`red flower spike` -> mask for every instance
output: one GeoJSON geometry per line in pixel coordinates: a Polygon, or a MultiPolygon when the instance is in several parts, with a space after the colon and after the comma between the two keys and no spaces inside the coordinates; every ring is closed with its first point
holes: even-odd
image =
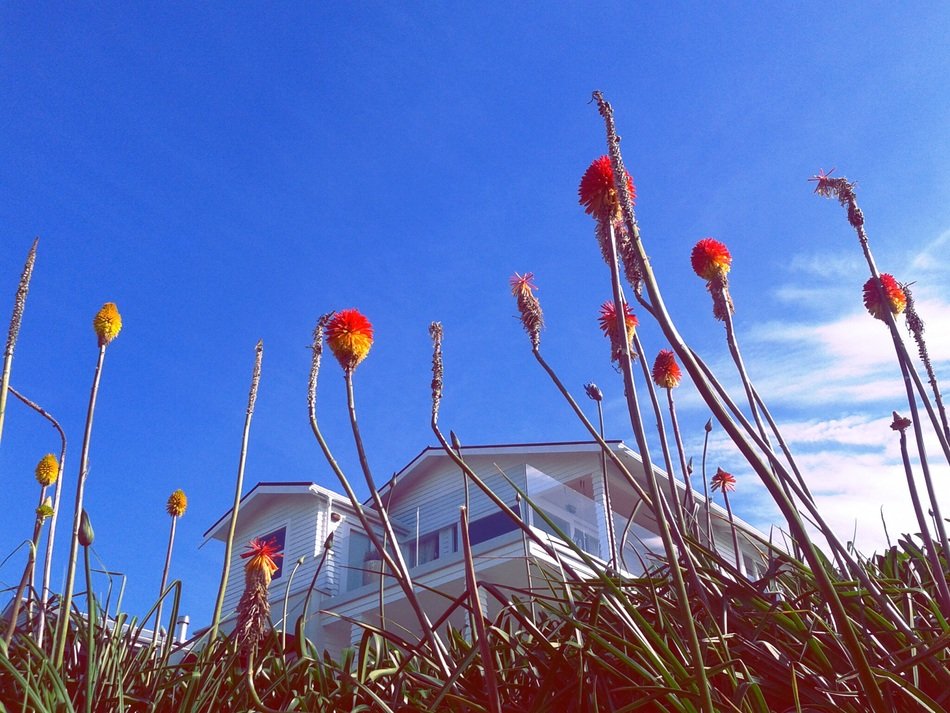
{"type": "Polygon", "coordinates": [[[816,182],[815,193],[824,197],[829,197],[836,192],[834,183],[836,179],[830,177],[835,168],[832,169],[826,173],[823,169],[819,169],[819,173],[808,180],[816,182]]]}
{"type": "Polygon", "coordinates": [[[529,294],[533,291],[538,290],[533,281],[534,276],[532,272],[527,272],[523,275],[515,272],[509,281],[513,296],[517,297],[529,294]]]}
{"type": "MultiPolygon", "coordinates": [[[[905,293],[893,276],[887,273],[880,273],[880,282],[887,300],[887,306],[894,315],[904,312],[907,302],[905,293]]],[[[881,301],[879,292],[872,276],[866,282],[863,287],[863,301],[868,311],[874,318],[884,321],[884,305],[881,301]]]]}
{"type": "Polygon", "coordinates": [[[734,476],[720,468],[718,468],[716,474],[710,479],[710,484],[713,491],[720,490],[724,493],[727,493],[736,489],[736,480],[734,476]]]}
{"type": "Polygon", "coordinates": [[[661,350],[656,357],[652,370],[652,377],[656,385],[662,388],[672,389],[678,386],[682,377],[681,371],[676,362],[674,353],[670,350],[661,350]]]}
{"type": "MultiPolygon", "coordinates": [[[[616,307],[614,301],[606,301],[601,305],[598,321],[602,331],[610,340],[612,348],[612,360],[619,361],[623,353],[620,336],[616,322],[616,307]]],[[[628,344],[632,343],[635,328],[638,324],[638,320],[631,310],[628,303],[624,303],[624,313],[627,330],[628,344]]]]}
{"type": "Polygon", "coordinates": [[[283,556],[278,550],[276,542],[272,540],[263,540],[259,538],[253,538],[246,546],[248,550],[240,555],[242,559],[252,558],[245,564],[245,569],[249,570],[266,571],[268,579],[278,568],[275,560],[283,556]]]}
{"type": "Polygon", "coordinates": [[[732,260],[731,254],[724,244],[712,238],[705,238],[698,241],[691,251],[691,264],[697,275],[708,281],[724,275],[729,272],[732,260]]]}
{"type": "Polygon", "coordinates": [[[374,338],[372,325],[364,315],[356,309],[346,309],[334,314],[327,323],[325,331],[328,344],[344,370],[351,371],[366,357],[373,343],[374,338]]]}
{"type": "MultiPolygon", "coordinates": [[[[610,157],[605,155],[593,161],[583,175],[579,187],[579,203],[585,207],[585,212],[599,221],[605,221],[612,218],[616,220],[620,217],[619,199],[615,185],[613,168],[611,162],[610,157]]],[[[636,192],[632,177],[627,173],[626,178],[628,191],[632,201],[636,199],[636,192]]]]}

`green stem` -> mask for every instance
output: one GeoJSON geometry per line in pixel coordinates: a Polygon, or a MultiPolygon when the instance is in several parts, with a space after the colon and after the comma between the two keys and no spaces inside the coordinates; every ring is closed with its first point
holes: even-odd
{"type": "Polygon", "coordinates": [[[933,570],[932,575],[934,579],[944,616],[950,616],[950,589],[947,584],[946,576],[943,576],[943,569],[923,510],[910,463],[905,429],[901,428],[900,433],[900,445],[905,474],[915,513],[933,570]]]}
{"type": "MultiPolygon", "coordinates": [[[[156,610],[155,625],[154,635],[153,640],[157,640],[161,627],[162,607],[169,573],[176,528],[177,516],[172,516],[168,543],[159,592],[159,598],[156,610]]],[[[171,621],[167,633],[168,638],[172,636],[175,624],[171,621]]]]}
{"type": "MultiPolygon", "coordinates": [[[[620,364],[624,385],[628,414],[643,464],[654,507],[653,511],[667,558],[669,562],[679,609],[693,659],[693,667],[695,676],[696,694],[700,697],[704,712],[715,713],[706,674],[702,650],[697,633],[682,572],[678,564],[678,556],[665,514],[655,472],[639,410],[639,406],[633,374],[621,286],[617,261],[615,231],[610,223],[609,241],[611,282],[617,318],[617,329],[622,350],[620,364]]],[[[626,176],[625,170],[618,171],[615,165],[615,176],[626,176]]]]}
{"type": "Polygon", "coordinates": [[[62,667],[71,612],[79,543],[79,531],[83,507],[84,491],[87,473],[88,459],[95,408],[106,349],[106,345],[100,345],[87,411],[86,421],[78,471],[71,540],[64,594],[60,603],[54,654],[54,666],[58,668],[62,667]]]}
{"type": "Polygon", "coordinates": [[[352,369],[346,369],[344,375],[347,397],[347,404],[351,427],[362,471],[375,506],[379,514],[386,538],[392,542],[393,560],[397,568],[395,572],[397,578],[402,584],[409,603],[414,611],[426,638],[448,674],[449,668],[444,656],[444,646],[434,632],[430,621],[419,603],[414,591],[411,578],[388,514],[388,510],[383,503],[368,463],[357,420],[352,375],[352,369]]]}
{"type": "Polygon", "coordinates": [[[96,616],[96,603],[93,591],[89,553],[89,546],[83,546],[87,595],[87,610],[86,625],[87,639],[85,689],[86,689],[85,702],[86,713],[91,713],[93,695],[96,673],[94,623],[96,616]]]}
{"type": "Polygon", "coordinates": [[[212,620],[209,641],[213,641],[217,638],[224,599],[229,577],[233,546],[241,498],[251,422],[255,406],[260,377],[263,351],[263,340],[257,343],[255,350],[255,360],[250,387],[242,438],[236,482],[234,500],[231,512],[228,534],[225,544],[224,562],[212,620]]]}

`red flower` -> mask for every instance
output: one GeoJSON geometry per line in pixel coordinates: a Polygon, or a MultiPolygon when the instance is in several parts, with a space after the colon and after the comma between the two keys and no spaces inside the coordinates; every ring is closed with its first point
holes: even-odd
{"type": "Polygon", "coordinates": [[[245,565],[246,570],[263,572],[269,582],[271,575],[279,568],[274,560],[283,556],[278,550],[276,542],[272,540],[263,540],[259,538],[253,538],[246,546],[248,550],[240,555],[244,559],[251,558],[245,565]]]}
{"type": "Polygon", "coordinates": [[[328,344],[343,368],[348,371],[354,369],[367,355],[373,343],[373,327],[367,318],[356,309],[346,309],[334,314],[327,324],[325,332],[328,344]]]}
{"type": "Polygon", "coordinates": [[[656,357],[652,370],[652,376],[655,383],[662,388],[672,389],[678,386],[682,377],[681,371],[676,362],[674,353],[669,350],[661,350],[656,357]]]}
{"type": "MultiPolygon", "coordinates": [[[[600,308],[600,315],[598,319],[600,328],[610,340],[612,347],[612,360],[619,361],[623,352],[620,336],[616,321],[616,307],[614,301],[605,301],[600,308]]],[[[628,346],[632,341],[635,328],[638,324],[638,320],[631,310],[628,304],[624,302],[624,313],[627,330],[628,346]]]]}
{"type": "MultiPolygon", "coordinates": [[[[892,275],[885,273],[880,273],[880,280],[890,311],[895,315],[903,312],[906,306],[906,296],[903,290],[892,275]]],[[[881,301],[879,292],[872,276],[866,282],[863,287],[863,301],[869,313],[877,319],[884,321],[884,306],[881,301]]]]}
{"type": "Polygon", "coordinates": [[[819,169],[819,173],[808,180],[816,182],[815,193],[828,198],[836,192],[835,182],[838,180],[830,176],[836,170],[833,168],[826,173],[823,169],[819,169]]]}
{"type": "Polygon", "coordinates": [[[722,276],[729,272],[731,265],[732,257],[724,244],[711,238],[705,238],[698,241],[691,251],[691,264],[697,275],[709,281],[722,276]]]}
{"type": "Polygon", "coordinates": [[[721,468],[717,468],[717,473],[710,479],[710,484],[713,491],[720,490],[724,493],[727,493],[736,489],[736,481],[735,477],[721,468]]]}
{"type": "Polygon", "coordinates": [[[534,276],[532,272],[527,272],[523,275],[515,272],[509,281],[513,295],[516,297],[529,294],[537,288],[533,281],[534,276]]]}
{"type": "MultiPolygon", "coordinates": [[[[615,185],[613,168],[611,162],[610,157],[605,155],[593,161],[584,174],[579,185],[579,203],[585,207],[585,212],[600,221],[619,218],[619,201],[615,185]]],[[[636,198],[636,192],[632,177],[627,173],[627,188],[632,201],[636,198]]]]}

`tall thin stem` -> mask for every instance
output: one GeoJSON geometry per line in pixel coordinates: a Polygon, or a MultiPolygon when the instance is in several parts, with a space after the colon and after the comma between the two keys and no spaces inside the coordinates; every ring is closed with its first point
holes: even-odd
{"type": "Polygon", "coordinates": [[[37,644],[42,647],[45,632],[46,620],[46,607],[50,592],[49,581],[50,583],[55,533],[58,520],[63,481],[66,465],[66,449],[67,443],[65,433],[56,419],[44,409],[26,397],[11,386],[7,390],[29,407],[34,410],[50,422],[60,436],[61,446],[59,462],[59,476],[55,484],[53,500],[53,514],[51,518],[47,539],[40,596],[39,619],[37,634],[37,644]]]}
{"type": "MultiPolygon", "coordinates": [[[[607,456],[601,449],[601,472],[604,495],[606,526],[610,556],[609,565],[615,568],[619,567],[618,554],[613,516],[613,512],[607,468],[607,456]]],[[[600,438],[604,440],[604,421],[602,400],[596,400],[597,406],[600,438]]]]}
{"type": "Polygon", "coordinates": [[[263,352],[263,340],[257,343],[255,350],[255,359],[250,386],[237,473],[234,502],[232,507],[228,533],[225,544],[224,563],[213,615],[209,641],[213,642],[217,638],[224,599],[229,577],[233,546],[241,498],[249,437],[250,426],[255,406],[261,373],[261,368],[263,352]]]}
{"type": "MultiPolygon", "coordinates": [[[[620,365],[623,377],[628,413],[643,464],[654,505],[653,511],[670,568],[677,597],[677,602],[693,659],[697,693],[703,703],[703,710],[710,713],[714,711],[703,660],[702,648],[699,641],[682,572],[677,562],[678,556],[665,515],[657,480],[640,414],[633,372],[617,259],[615,233],[611,222],[609,240],[611,282],[617,318],[617,330],[621,346],[620,365]]],[[[614,165],[614,176],[626,176],[625,170],[614,165]]],[[[626,191],[626,181],[616,182],[626,191]]]]}
{"type": "MultiPolygon", "coordinates": [[[[670,413],[671,425],[677,449],[681,470],[686,488],[686,493],[684,499],[690,501],[690,508],[692,508],[692,496],[690,480],[690,471],[691,465],[687,465],[682,439],[678,424],[672,393],[672,388],[666,388],[667,395],[668,407],[670,413]]],[[[685,505],[681,504],[680,507],[685,509],[685,505]]]]}
{"type": "MultiPolygon", "coordinates": [[[[645,251],[634,216],[632,201],[624,181],[616,182],[625,223],[634,249],[643,267],[643,280],[657,319],[667,340],[690,375],[699,392],[716,418],[764,483],[788,522],[792,536],[803,543],[803,552],[815,576],[818,587],[828,604],[839,631],[854,659],[854,665],[869,703],[874,710],[886,709],[877,679],[872,671],[853,626],[818,554],[808,537],[794,504],[786,496],[770,467],[748,441],[722,405],[675,327],[667,310],[645,251]]],[[[614,176],[626,176],[613,117],[613,110],[597,91],[594,96],[605,123],[614,176]]]]}
{"type": "MultiPolygon", "coordinates": [[[[175,536],[177,521],[178,517],[173,515],[171,521],[168,543],[159,592],[159,598],[156,609],[155,628],[154,630],[155,634],[154,640],[156,640],[161,627],[162,606],[169,573],[175,536]]],[[[170,637],[173,630],[173,622],[169,623],[168,634],[170,637]]]]}
{"type": "Polygon", "coordinates": [[[942,609],[945,616],[950,615],[950,589],[940,561],[920,499],[914,478],[907,448],[906,429],[909,424],[905,419],[900,419],[896,411],[891,428],[899,431],[901,454],[907,483],[915,513],[924,543],[933,571],[932,575],[935,582],[942,609]]]}
{"type": "Polygon", "coordinates": [[[88,459],[95,408],[106,349],[103,343],[100,347],[87,409],[86,421],[78,471],[70,550],[64,592],[60,603],[55,646],[54,664],[57,668],[62,666],[70,619],[79,544],[79,531],[83,507],[84,491],[87,474],[88,459]]]}
{"type": "MultiPolygon", "coordinates": [[[[632,337],[635,351],[641,355],[640,362],[651,403],[656,421],[656,428],[666,469],[670,495],[670,509],[673,514],[674,520],[681,533],[686,533],[685,522],[680,499],[677,492],[674,469],[666,435],[665,425],[662,417],[662,413],[651,376],[650,370],[643,356],[643,350],[638,336],[634,330],[632,337]]],[[[685,479],[685,466],[683,471],[685,479]]]]}
{"type": "MultiPolygon", "coordinates": [[[[35,522],[28,555],[28,559],[13,599],[9,625],[4,638],[5,644],[8,648],[15,632],[24,591],[32,575],[33,568],[35,563],[37,550],[43,524],[43,520],[38,512],[35,522]]],[[[42,505],[45,498],[46,487],[41,487],[38,507],[42,505]]]]}
{"type": "Polygon", "coordinates": [[[912,292],[909,285],[904,285],[903,290],[906,298],[905,321],[908,330],[913,337],[918,347],[918,354],[923,364],[934,395],[934,399],[939,413],[945,437],[950,441],[950,426],[932,363],[924,336],[924,324],[917,312],[912,292]]]}
{"type": "Polygon", "coordinates": [[[411,577],[389,517],[388,511],[383,503],[370,468],[359,429],[353,388],[352,369],[345,369],[344,374],[346,388],[349,417],[360,464],[372,499],[377,510],[387,539],[392,543],[393,561],[396,566],[395,575],[403,586],[404,591],[408,592],[407,599],[414,610],[422,628],[425,637],[429,642],[434,652],[447,667],[447,663],[443,659],[443,645],[434,632],[428,617],[422,609],[414,592],[411,577]]]}
{"type": "Polygon", "coordinates": [[[737,531],[733,514],[727,490],[723,487],[723,496],[729,520],[734,549],[736,565],[736,570],[742,572],[741,555],[739,544],[737,531]]]}
{"type": "Polygon", "coordinates": [[[713,537],[710,502],[706,466],[709,436],[712,429],[712,419],[709,419],[705,427],[705,432],[701,465],[701,474],[703,485],[704,505],[706,524],[707,543],[712,551],[716,551],[715,541],[713,537]]]}
{"type": "Polygon", "coordinates": [[[25,262],[15,297],[13,313],[11,317],[5,349],[2,370],[0,374],[0,441],[2,437],[6,409],[8,388],[12,369],[12,362],[16,343],[21,325],[37,250],[38,238],[36,238],[33,243],[25,262]]]}

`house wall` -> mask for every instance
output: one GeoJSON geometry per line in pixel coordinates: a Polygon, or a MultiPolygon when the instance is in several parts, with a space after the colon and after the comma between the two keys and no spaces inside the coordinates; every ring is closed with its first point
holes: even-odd
{"type": "MultiPolygon", "coordinates": [[[[279,495],[265,495],[262,507],[249,518],[239,511],[231,563],[230,576],[224,599],[223,614],[225,618],[232,618],[244,588],[244,560],[240,556],[251,539],[265,535],[282,527],[286,528],[281,576],[272,580],[269,589],[272,607],[282,606],[282,600],[290,574],[298,558],[305,555],[305,563],[298,569],[294,579],[294,590],[303,582],[308,584],[317,565],[317,560],[314,556],[322,548],[327,510],[325,498],[313,495],[283,494],[279,495]]],[[[274,611],[275,619],[279,618],[279,611],[274,611]]]]}

